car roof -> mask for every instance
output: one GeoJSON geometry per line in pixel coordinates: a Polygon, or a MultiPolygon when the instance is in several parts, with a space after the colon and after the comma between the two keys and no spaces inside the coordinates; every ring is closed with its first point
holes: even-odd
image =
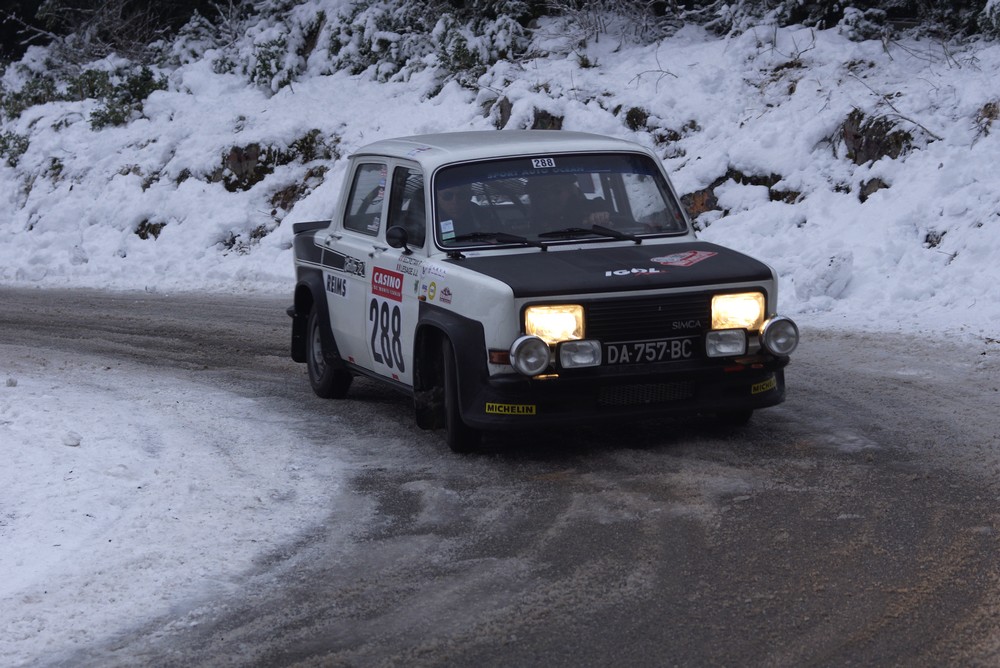
{"type": "Polygon", "coordinates": [[[642,152],[655,157],[649,149],[630,141],[589,133],[555,130],[496,130],[492,131],[471,131],[418,135],[381,140],[359,148],[353,156],[374,155],[417,161],[428,172],[446,164],[483,159],[562,153],[597,152],[642,152]]]}

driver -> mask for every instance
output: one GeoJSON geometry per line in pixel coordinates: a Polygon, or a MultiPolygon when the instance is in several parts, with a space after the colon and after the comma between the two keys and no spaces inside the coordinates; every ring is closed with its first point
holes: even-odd
{"type": "Polygon", "coordinates": [[[580,190],[575,176],[571,175],[538,176],[529,180],[527,187],[536,223],[550,230],[571,227],[589,227],[595,225],[607,225],[610,220],[610,215],[604,207],[604,200],[600,198],[592,200],[588,199],[580,190]]]}
{"type": "Polygon", "coordinates": [[[447,241],[456,237],[480,231],[479,208],[472,200],[472,184],[463,184],[456,186],[438,189],[436,195],[436,204],[437,224],[440,231],[442,240],[447,241]]]}

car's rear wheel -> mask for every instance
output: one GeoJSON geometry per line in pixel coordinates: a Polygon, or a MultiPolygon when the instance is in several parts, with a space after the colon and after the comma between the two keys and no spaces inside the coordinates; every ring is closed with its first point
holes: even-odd
{"type": "Polygon", "coordinates": [[[310,312],[307,325],[306,360],[310,384],[315,394],[319,397],[341,399],[346,397],[353,378],[350,372],[334,364],[335,361],[323,345],[323,328],[329,326],[315,305],[310,312]]]}
{"type": "Polygon", "coordinates": [[[467,453],[475,451],[481,443],[482,436],[480,431],[470,427],[462,421],[459,399],[459,392],[457,372],[457,363],[451,341],[445,338],[442,345],[442,361],[446,442],[453,452],[460,453],[467,453]]]}

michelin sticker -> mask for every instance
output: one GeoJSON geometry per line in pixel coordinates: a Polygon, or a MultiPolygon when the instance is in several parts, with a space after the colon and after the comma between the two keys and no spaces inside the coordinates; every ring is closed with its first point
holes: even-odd
{"type": "Polygon", "coordinates": [[[537,415],[537,406],[530,404],[511,404],[487,402],[485,406],[485,412],[489,414],[504,415],[537,415]]]}
{"type": "Polygon", "coordinates": [[[777,388],[777,383],[776,378],[773,376],[765,381],[751,385],[751,394],[757,395],[777,388]]]}

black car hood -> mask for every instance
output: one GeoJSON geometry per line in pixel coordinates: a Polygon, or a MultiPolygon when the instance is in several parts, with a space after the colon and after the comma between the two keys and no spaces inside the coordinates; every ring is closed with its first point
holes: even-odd
{"type": "Polygon", "coordinates": [[[773,277],[767,265],[741,253],[708,242],[691,242],[663,245],[644,245],[618,246],[596,245],[592,248],[573,250],[475,256],[449,260],[452,264],[492,277],[509,285],[517,298],[573,294],[705,286],[723,284],[768,281],[773,277]]]}

